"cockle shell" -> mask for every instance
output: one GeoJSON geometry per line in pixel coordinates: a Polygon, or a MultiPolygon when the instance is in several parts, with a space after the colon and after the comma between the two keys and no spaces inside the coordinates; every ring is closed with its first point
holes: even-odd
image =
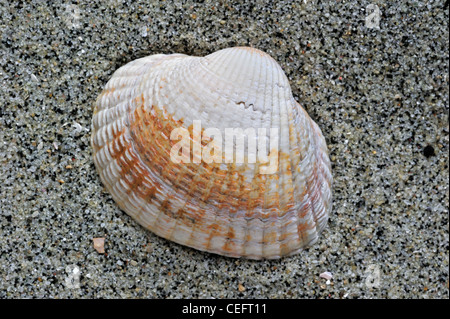
{"type": "Polygon", "coordinates": [[[319,234],[326,225],[331,208],[332,175],[325,141],[320,129],[293,97],[287,77],[275,60],[265,53],[254,48],[236,47],[218,51],[204,57],[197,57],[180,54],[158,54],[135,60],[120,68],[115,72],[96,102],[92,125],[92,144],[95,164],[103,183],[119,206],[140,224],[163,238],[204,251],[227,256],[255,259],[271,259],[299,252],[302,248],[317,242],[319,234]],[[278,147],[275,151],[278,160],[275,173],[261,174],[262,162],[237,164],[238,163],[173,162],[169,153],[178,140],[171,140],[171,132],[180,127],[188,129],[193,144],[193,122],[200,119],[202,128],[217,128],[222,131],[227,128],[276,128],[278,132],[278,147]]]}

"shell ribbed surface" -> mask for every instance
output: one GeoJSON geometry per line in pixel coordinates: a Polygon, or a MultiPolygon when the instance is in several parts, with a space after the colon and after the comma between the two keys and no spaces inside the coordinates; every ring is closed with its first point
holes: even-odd
{"type": "Polygon", "coordinates": [[[281,68],[268,54],[253,48],[238,47],[221,50],[204,57],[193,57],[181,54],[153,55],[130,62],[115,72],[96,102],[92,124],[92,144],[95,164],[103,183],[121,209],[143,226],[159,236],[196,249],[227,256],[255,259],[276,258],[296,253],[301,249],[316,242],[319,234],[326,225],[331,208],[332,175],[325,141],[319,128],[293,97],[288,80],[281,68]],[[173,130],[182,127],[190,132],[191,143],[195,133],[194,121],[201,121],[202,133],[207,128],[217,128],[222,132],[228,128],[266,128],[267,135],[270,128],[278,129],[277,168],[273,174],[261,174],[262,162],[250,163],[246,154],[244,163],[173,162],[169,153],[177,141],[170,138],[173,130]]]}

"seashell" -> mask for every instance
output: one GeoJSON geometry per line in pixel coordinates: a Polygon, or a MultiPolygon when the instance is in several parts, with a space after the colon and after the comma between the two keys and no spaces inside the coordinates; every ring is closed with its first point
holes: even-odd
{"type": "Polygon", "coordinates": [[[121,209],[143,226],[159,236],[196,249],[226,256],[254,259],[272,259],[297,253],[303,248],[316,242],[320,233],[326,225],[331,208],[332,175],[326,144],[320,129],[293,97],[287,77],[275,60],[265,53],[254,48],[236,47],[218,51],[204,57],[197,57],[180,54],[158,54],[135,60],[120,68],[115,72],[96,102],[92,125],[92,143],[94,162],[103,183],[121,209]],[[253,128],[262,134],[245,136],[244,162],[238,160],[238,137],[230,142],[236,149],[236,160],[215,150],[224,144],[212,132],[224,133],[229,128],[253,128]],[[189,134],[187,141],[173,154],[173,149],[182,139],[173,139],[173,132],[180,129],[189,134]],[[257,143],[258,156],[255,162],[256,152],[251,143],[257,143]],[[277,133],[273,140],[269,135],[270,129],[277,133]],[[185,161],[174,161],[172,155],[176,155],[185,161]],[[208,156],[217,155],[212,162],[208,156]]]}

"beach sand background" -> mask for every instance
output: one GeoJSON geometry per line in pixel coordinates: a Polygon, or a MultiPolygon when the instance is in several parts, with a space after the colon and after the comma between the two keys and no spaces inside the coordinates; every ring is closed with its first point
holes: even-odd
{"type": "Polygon", "coordinates": [[[449,137],[449,68],[448,6],[442,1],[268,1],[241,2],[213,1],[196,2],[146,1],[29,1],[18,3],[0,0],[0,298],[449,298],[449,226],[448,219],[449,197],[448,167],[449,137]],[[251,46],[269,53],[283,68],[290,81],[294,96],[321,128],[328,144],[334,177],[333,208],[330,220],[318,243],[295,256],[269,261],[238,260],[200,252],[162,239],[145,230],[119,209],[102,185],[93,164],[90,144],[92,109],[95,99],[116,69],[134,59],[155,53],[181,53],[201,56],[231,46],[251,46]],[[105,237],[105,254],[98,253],[93,246],[93,238],[105,237]],[[334,277],[328,281],[318,275],[330,271],[334,277]]]}

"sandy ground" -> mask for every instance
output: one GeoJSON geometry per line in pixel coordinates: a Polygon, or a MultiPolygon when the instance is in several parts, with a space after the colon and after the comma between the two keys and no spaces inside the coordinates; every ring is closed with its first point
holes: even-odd
{"type": "Polygon", "coordinates": [[[320,1],[257,1],[245,4],[217,1],[173,3],[169,1],[150,3],[146,1],[30,2],[18,4],[0,0],[0,298],[390,298],[448,298],[449,285],[448,216],[449,201],[448,164],[449,140],[448,7],[439,1],[320,1]],[[223,48],[240,45],[256,47],[268,53],[280,63],[290,81],[294,95],[321,128],[328,144],[335,182],[332,216],[318,243],[295,256],[269,261],[238,260],[196,251],[164,240],[145,230],[118,208],[99,180],[91,157],[90,136],[93,103],[114,71],[127,62],[150,54],[175,52],[202,56],[223,48]],[[105,254],[98,253],[92,245],[95,237],[105,237],[105,254]],[[368,9],[376,5],[380,13],[379,21],[368,9]],[[318,276],[327,270],[334,276],[328,281],[318,276]]]}

